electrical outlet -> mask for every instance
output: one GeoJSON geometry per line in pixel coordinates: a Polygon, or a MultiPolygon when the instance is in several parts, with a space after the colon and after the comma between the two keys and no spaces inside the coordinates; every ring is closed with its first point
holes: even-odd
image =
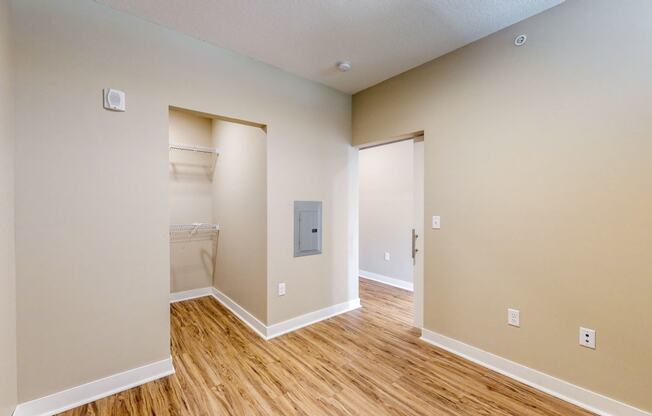
{"type": "Polygon", "coordinates": [[[278,284],[278,296],[284,296],[286,293],[286,283],[283,282],[278,284]]]}
{"type": "Polygon", "coordinates": [[[390,261],[390,254],[389,252],[385,252],[384,255],[384,260],[386,261],[390,261]]]}
{"type": "Polygon", "coordinates": [[[520,327],[520,311],[515,309],[508,309],[508,316],[507,323],[512,326],[516,327],[520,327]]]}
{"type": "Polygon", "coordinates": [[[596,348],[596,330],[580,327],[579,336],[579,344],[584,347],[594,349],[596,348]]]}
{"type": "Polygon", "coordinates": [[[441,221],[440,216],[433,216],[432,219],[432,229],[440,229],[441,227],[441,221]]]}

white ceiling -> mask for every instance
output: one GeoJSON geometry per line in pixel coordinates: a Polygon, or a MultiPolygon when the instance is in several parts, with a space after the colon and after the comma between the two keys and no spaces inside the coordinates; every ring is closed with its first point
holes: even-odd
{"type": "Polygon", "coordinates": [[[565,0],[186,0],[96,0],[113,8],[121,10],[213,44],[256,59],[348,93],[354,93],[456,49],[533,15],[559,4],[565,0]],[[353,70],[341,74],[334,67],[336,60],[352,60],[353,70]]]}

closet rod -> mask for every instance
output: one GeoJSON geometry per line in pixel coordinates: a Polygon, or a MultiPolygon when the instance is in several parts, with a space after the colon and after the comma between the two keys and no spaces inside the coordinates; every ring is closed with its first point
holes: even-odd
{"type": "Polygon", "coordinates": [[[196,152],[214,154],[219,154],[219,151],[215,148],[208,147],[196,145],[190,145],[174,143],[169,145],[169,150],[179,150],[196,152]]]}

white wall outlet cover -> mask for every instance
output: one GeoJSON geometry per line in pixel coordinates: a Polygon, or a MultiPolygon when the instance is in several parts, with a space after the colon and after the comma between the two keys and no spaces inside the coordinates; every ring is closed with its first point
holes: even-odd
{"type": "Polygon", "coordinates": [[[384,255],[384,260],[386,261],[390,261],[390,259],[391,257],[389,252],[385,252],[384,255]]]}
{"type": "Polygon", "coordinates": [[[508,316],[507,320],[509,325],[516,327],[520,327],[520,311],[515,309],[508,309],[508,316]]]}
{"type": "Polygon", "coordinates": [[[110,88],[106,88],[103,90],[104,102],[104,108],[108,110],[122,112],[126,111],[126,96],[125,92],[118,90],[110,88]]]}
{"type": "Polygon", "coordinates": [[[279,283],[278,286],[278,295],[280,296],[284,296],[286,293],[286,284],[284,283],[279,283]]]}
{"type": "Polygon", "coordinates": [[[432,229],[440,229],[441,227],[441,223],[440,216],[433,216],[432,219],[432,229]]]}
{"type": "Polygon", "coordinates": [[[580,327],[579,336],[579,344],[587,348],[594,349],[596,348],[596,331],[588,328],[580,327]]]}

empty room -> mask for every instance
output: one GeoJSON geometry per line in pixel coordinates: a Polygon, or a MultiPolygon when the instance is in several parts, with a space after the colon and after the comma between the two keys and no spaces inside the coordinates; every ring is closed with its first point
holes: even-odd
{"type": "Polygon", "coordinates": [[[306,1],[221,0],[0,0],[0,416],[196,416],[205,415],[478,416],[652,416],[652,2],[645,0],[412,0],[306,1]]]}

